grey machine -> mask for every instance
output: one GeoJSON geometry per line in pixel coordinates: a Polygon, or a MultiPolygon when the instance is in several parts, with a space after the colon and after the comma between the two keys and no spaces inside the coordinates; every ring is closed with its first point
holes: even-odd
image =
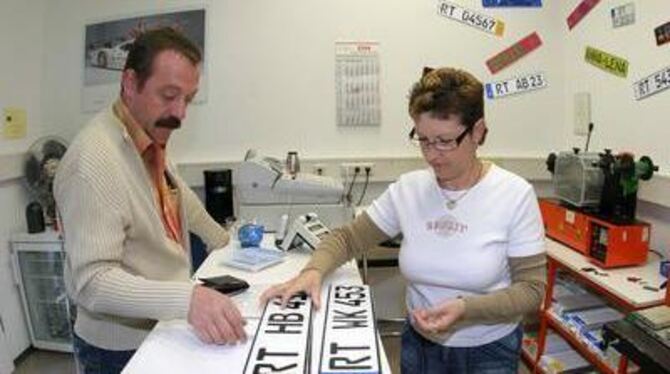
{"type": "Polygon", "coordinates": [[[240,217],[247,220],[255,220],[259,224],[264,225],[266,232],[275,232],[282,238],[288,221],[292,223],[299,217],[311,213],[317,214],[321,221],[330,227],[336,227],[351,220],[353,216],[353,209],[343,203],[344,186],[341,181],[333,178],[298,171],[293,173],[289,172],[285,165],[277,159],[257,155],[255,151],[249,150],[243,161],[236,170],[235,178],[240,217]]]}

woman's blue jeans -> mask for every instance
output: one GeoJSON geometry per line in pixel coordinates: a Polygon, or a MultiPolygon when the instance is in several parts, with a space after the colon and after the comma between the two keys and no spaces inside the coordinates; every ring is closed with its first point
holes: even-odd
{"type": "Polygon", "coordinates": [[[472,347],[447,347],[428,340],[415,331],[407,321],[403,327],[401,353],[401,373],[406,374],[444,374],[448,373],[467,374],[517,374],[522,340],[522,331],[519,326],[511,333],[496,341],[484,345],[472,347]]]}

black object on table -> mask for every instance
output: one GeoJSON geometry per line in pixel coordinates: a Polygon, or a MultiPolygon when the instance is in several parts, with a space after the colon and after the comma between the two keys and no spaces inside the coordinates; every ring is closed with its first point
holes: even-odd
{"type": "Polygon", "coordinates": [[[621,320],[616,322],[606,323],[603,328],[603,337],[607,345],[612,344],[617,350],[640,366],[642,373],[670,373],[670,348],[636,325],[626,320],[621,320]]]}

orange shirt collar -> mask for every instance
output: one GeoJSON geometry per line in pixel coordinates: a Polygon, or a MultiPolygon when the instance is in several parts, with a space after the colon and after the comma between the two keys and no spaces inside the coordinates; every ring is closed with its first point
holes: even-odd
{"type": "Polygon", "coordinates": [[[113,105],[113,110],[116,115],[124,126],[127,132],[132,140],[140,155],[144,155],[147,150],[151,147],[154,142],[149,136],[146,131],[134,118],[120,97],[113,105]]]}

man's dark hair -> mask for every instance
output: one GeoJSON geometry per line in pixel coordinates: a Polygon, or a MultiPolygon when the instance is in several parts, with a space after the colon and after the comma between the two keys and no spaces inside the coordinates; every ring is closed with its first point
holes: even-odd
{"type": "Polygon", "coordinates": [[[156,56],[161,52],[167,50],[173,50],[189,59],[194,65],[198,65],[202,59],[202,55],[200,49],[190,40],[180,32],[170,27],[164,27],[144,32],[137,37],[131,47],[123,70],[131,69],[135,72],[137,79],[139,89],[143,88],[144,84],[151,75],[152,71],[153,62],[156,56]]]}

